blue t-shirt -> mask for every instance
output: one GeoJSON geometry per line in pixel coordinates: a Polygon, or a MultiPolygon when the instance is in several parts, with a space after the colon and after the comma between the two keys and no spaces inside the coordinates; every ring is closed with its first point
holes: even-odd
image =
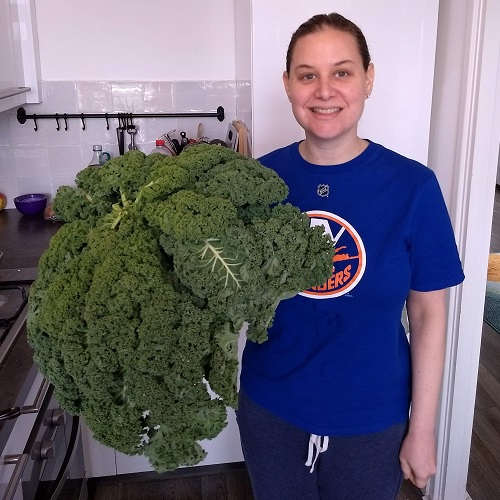
{"type": "Polygon", "coordinates": [[[266,342],[259,344],[247,341],[243,356],[240,388],[253,400],[277,416],[308,432],[320,435],[349,435],[376,432],[407,419],[410,400],[410,368],[409,345],[401,320],[402,310],[410,289],[423,292],[441,289],[460,284],[464,278],[449,217],[435,174],[427,167],[372,142],[358,157],[344,164],[329,166],[311,165],[300,156],[297,142],[260,158],[261,163],[277,172],[290,188],[287,200],[309,214],[312,224],[321,224],[337,243],[332,276],[324,285],[304,292],[280,303],[266,342]]]}

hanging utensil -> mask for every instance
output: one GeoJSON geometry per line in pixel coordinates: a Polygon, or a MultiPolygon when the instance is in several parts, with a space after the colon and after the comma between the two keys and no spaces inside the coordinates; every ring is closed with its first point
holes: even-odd
{"type": "Polygon", "coordinates": [[[118,125],[119,125],[116,130],[117,134],[117,139],[119,151],[119,155],[123,155],[125,151],[124,146],[124,137],[125,125],[123,116],[120,114],[118,114],[118,125]]]}
{"type": "Polygon", "coordinates": [[[183,131],[179,133],[181,138],[180,142],[180,146],[181,150],[185,148],[184,147],[188,145],[189,141],[189,140],[187,137],[187,136],[186,132],[183,131]]]}
{"type": "Polygon", "coordinates": [[[131,137],[131,141],[129,145],[128,146],[128,150],[137,150],[137,146],[135,144],[135,134],[137,134],[137,128],[133,123],[132,119],[132,115],[130,115],[129,118],[130,120],[128,125],[127,126],[127,131],[130,135],[131,137]]]}

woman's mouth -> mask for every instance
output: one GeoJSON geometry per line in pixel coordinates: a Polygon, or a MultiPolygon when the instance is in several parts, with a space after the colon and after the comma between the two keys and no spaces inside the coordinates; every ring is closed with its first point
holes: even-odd
{"type": "Polygon", "coordinates": [[[312,111],[315,113],[325,115],[329,115],[334,114],[342,110],[340,109],[342,108],[336,107],[332,108],[312,108],[312,111]]]}

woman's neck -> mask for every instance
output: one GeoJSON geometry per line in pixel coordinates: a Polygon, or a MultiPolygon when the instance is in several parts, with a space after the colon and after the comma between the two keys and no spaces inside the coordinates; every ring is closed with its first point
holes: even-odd
{"type": "Polygon", "coordinates": [[[318,165],[339,165],[347,162],[353,159],[363,152],[368,145],[367,141],[356,136],[354,140],[334,144],[330,141],[314,141],[307,138],[299,144],[299,151],[301,155],[307,162],[318,165]]]}

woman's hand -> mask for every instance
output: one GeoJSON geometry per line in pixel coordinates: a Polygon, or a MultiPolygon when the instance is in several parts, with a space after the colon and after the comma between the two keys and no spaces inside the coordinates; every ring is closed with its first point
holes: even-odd
{"type": "Polygon", "coordinates": [[[437,409],[441,385],[445,351],[445,304],[446,290],[440,290],[425,292],[419,292],[411,290],[407,300],[407,307],[410,330],[410,346],[412,370],[412,394],[411,409],[408,433],[403,442],[400,453],[401,467],[405,478],[411,480],[417,487],[424,488],[429,478],[436,473],[436,452],[435,425],[437,409]]]}
{"type": "Polygon", "coordinates": [[[419,488],[424,488],[429,480],[436,472],[436,446],[434,433],[426,433],[423,435],[419,435],[408,433],[403,441],[399,457],[403,473],[404,479],[408,479],[419,488]]]}

